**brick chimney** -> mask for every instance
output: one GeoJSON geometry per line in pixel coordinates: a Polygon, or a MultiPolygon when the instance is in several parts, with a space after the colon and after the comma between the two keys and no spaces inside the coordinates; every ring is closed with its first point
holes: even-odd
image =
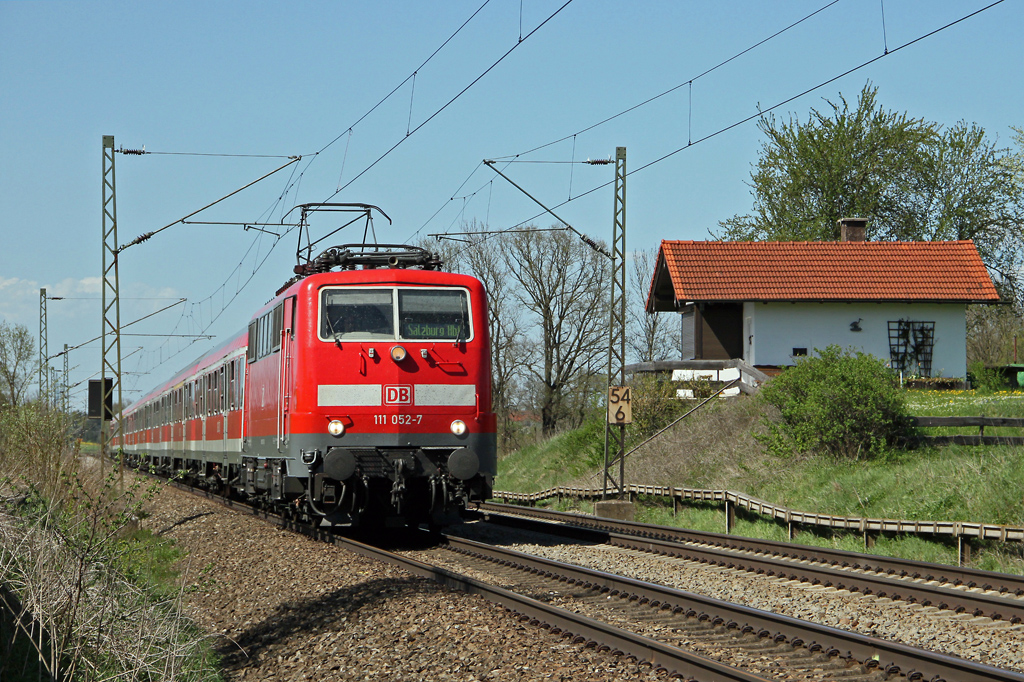
{"type": "Polygon", "coordinates": [[[862,242],[866,240],[866,227],[867,219],[863,218],[842,218],[837,221],[840,227],[840,242],[862,242]]]}

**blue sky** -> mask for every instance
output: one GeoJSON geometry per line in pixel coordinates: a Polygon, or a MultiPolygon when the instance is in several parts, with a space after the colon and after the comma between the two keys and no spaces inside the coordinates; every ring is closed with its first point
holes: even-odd
{"type": "MultiPolygon", "coordinates": [[[[778,2],[649,1],[555,0],[451,0],[443,2],[0,2],[0,230],[0,317],[38,331],[39,287],[66,300],[48,302],[50,354],[100,334],[101,136],[114,134],[116,145],[156,152],[304,156],[298,163],[194,218],[211,221],[279,221],[297,203],[329,200],[378,204],[394,221],[376,223],[380,241],[399,242],[457,229],[465,219],[503,229],[535,216],[537,207],[480,162],[517,154],[568,136],[520,160],[563,162],[510,164],[502,171],[547,204],[558,205],[612,179],[612,167],[563,163],[612,155],[616,146],[626,146],[630,172],[680,148],[681,152],[629,176],[627,184],[627,247],[653,249],[661,239],[704,239],[720,220],[750,210],[749,173],[762,141],[755,120],[718,132],[883,54],[892,54],[781,106],[775,115],[800,117],[842,94],[852,101],[868,80],[877,85],[883,106],[944,124],[976,122],[1004,144],[1011,144],[1011,126],[1024,127],[1022,2],[1009,0],[904,49],[895,49],[990,3],[972,1],[830,0],[778,2]],[[573,134],[692,78],[691,84],[593,130],[573,134]],[[700,74],[828,4],[820,13],[705,76],[700,74]],[[473,19],[421,69],[423,62],[477,10],[473,19]],[[416,75],[369,115],[361,118],[417,69],[416,75]],[[485,75],[437,115],[437,111],[486,71],[485,75]],[[397,143],[393,152],[354,179],[397,143]]],[[[120,264],[124,323],[183,298],[188,301],[132,328],[139,333],[226,335],[239,329],[288,276],[294,261],[294,234],[282,240],[236,227],[179,224],[124,252],[120,264]]],[[[177,220],[285,163],[287,159],[155,154],[116,157],[117,205],[120,243],[177,220]]],[[[216,342],[126,336],[125,353],[125,389],[146,389],[216,342]]],[[[557,214],[595,238],[610,239],[613,190],[608,186],[557,208],[557,214]]],[[[71,352],[72,383],[99,371],[99,344],[71,352]]],[[[332,229],[335,217],[314,221],[314,231],[332,229]]],[[[338,236],[338,243],[359,240],[355,232],[338,236]]]]}

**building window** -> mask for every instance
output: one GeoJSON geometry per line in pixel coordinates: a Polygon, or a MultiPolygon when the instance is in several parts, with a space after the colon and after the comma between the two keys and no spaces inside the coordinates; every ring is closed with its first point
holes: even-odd
{"type": "Polygon", "coordinates": [[[794,357],[807,357],[807,347],[793,347],[791,355],[794,357]]]}

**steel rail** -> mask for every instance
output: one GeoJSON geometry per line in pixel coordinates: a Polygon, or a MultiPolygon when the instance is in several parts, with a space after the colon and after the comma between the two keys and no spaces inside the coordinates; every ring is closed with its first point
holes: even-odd
{"type": "Polygon", "coordinates": [[[912,680],[944,680],[948,682],[1024,682],[1024,675],[951,656],[842,630],[707,597],[664,586],[577,566],[456,537],[445,536],[450,548],[455,551],[504,563],[522,566],[526,570],[576,582],[615,596],[650,603],[652,607],[667,608],[698,617],[718,618],[729,627],[747,628],[763,637],[781,638],[794,646],[803,646],[856,661],[868,666],[878,665],[890,675],[901,674],[912,680]]]}
{"type": "Polygon", "coordinates": [[[716,679],[749,682],[767,682],[764,678],[605,623],[451,571],[350,539],[335,535],[332,543],[354,553],[394,565],[414,575],[432,580],[452,589],[481,596],[529,619],[531,623],[579,643],[592,642],[666,670],[670,673],[681,674],[694,679],[716,679]]]}
{"type": "Polygon", "coordinates": [[[1024,595],[1024,576],[890,557],[776,541],[618,520],[573,513],[493,503],[481,503],[478,510],[520,517],[524,516],[542,519],[557,523],[642,537],[681,542],[694,542],[737,551],[755,552],[802,561],[809,561],[926,580],[1014,594],[1018,596],[1024,595]]]}

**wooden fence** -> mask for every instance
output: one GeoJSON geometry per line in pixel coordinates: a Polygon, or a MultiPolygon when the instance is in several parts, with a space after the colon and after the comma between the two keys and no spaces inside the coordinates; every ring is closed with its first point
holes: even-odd
{"type": "MultiPolygon", "coordinates": [[[[679,505],[689,502],[718,503],[725,507],[725,533],[732,533],[735,521],[735,509],[739,508],[787,525],[791,540],[800,526],[859,533],[863,535],[865,547],[871,547],[879,534],[902,534],[948,538],[956,541],[961,566],[970,559],[970,540],[994,540],[1004,542],[1024,542],[1024,527],[954,521],[919,521],[830,515],[793,510],[752,497],[743,493],[726,490],[711,490],[649,485],[628,485],[626,490],[631,501],[642,495],[672,499],[674,512],[679,505]]],[[[603,490],[571,487],[556,487],[537,493],[530,494],[495,491],[491,497],[505,502],[534,506],[539,502],[564,499],[599,500],[603,498],[603,490]]]]}
{"type": "Polygon", "coordinates": [[[1024,437],[1018,436],[986,436],[984,432],[986,427],[999,427],[1024,428],[1024,418],[985,417],[981,416],[951,417],[912,417],[912,424],[917,427],[924,428],[953,428],[978,427],[978,435],[967,435],[919,436],[918,440],[929,444],[940,445],[953,444],[973,446],[982,445],[1001,445],[1024,446],[1024,437]]]}

